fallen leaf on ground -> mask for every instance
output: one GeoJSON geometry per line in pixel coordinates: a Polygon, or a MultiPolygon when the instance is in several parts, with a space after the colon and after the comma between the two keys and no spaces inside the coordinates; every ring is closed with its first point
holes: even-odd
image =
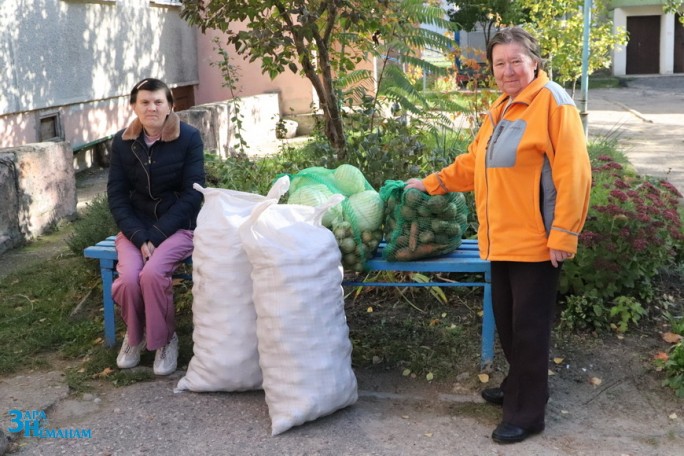
{"type": "Polygon", "coordinates": [[[591,377],[590,382],[591,384],[595,386],[599,386],[602,382],[602,381],[600,378],[596,377],[591,377]]]}
{"type": "Polygon", "coordinates": [[[676,413],[673,413],[669,415],[669,418],[673,420],[676,420],[678,417],[676,413]]]}
{"type": "Polygon", "coordinates": [[[664,341],[673,344],[675,344],[681,341],[683,337],[681,335],[674,333],[670,332],[662,333],[662,337],[664,341]]]}
{"type": "Polygon", "coordinates": [[[553,371],[549,369],[548,372],[548,376],[552,376],[557,374],[553,371]]]}
{"type": "Polygon", "coordinates": [[[373,307],[371,306],[370,305],[367,309],[367,313],[372,313],[373,311],[373,307]]]}
{"type": "Polygon", "coordinates": [[[425,433],[424,435],[427,437],[432,437],[433,433],[425,433]]]}
{"type": "Polygon", "coordinates": [[[103,378],[108,376],[114,372],[115,371],[111,368],[107,367],[102,371],[93,375],[93,378],[103,378]]]}
{"type": "Polygon", "coordinates": [[[486,373],[480,373],[478,376],[479,379],[481,383],[488,383],[489,381],[489,375],[486,373]]]}
{"type": "Polygon", "coordinates": [[[654,354],[654,359],[658,360],[667,361],[669,358],[668,354],[665,352],[660,352],[655,355],[654,354]]]}
{"type": "Polygon", "coordinates": [[[553,358],[553,360],[555,364],[561,364],[564,360],[564,358],[560,357],[557,357],[553,358]]]}

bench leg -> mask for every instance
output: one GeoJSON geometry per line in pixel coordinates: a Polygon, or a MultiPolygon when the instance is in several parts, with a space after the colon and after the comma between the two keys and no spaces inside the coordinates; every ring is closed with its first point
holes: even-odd
{"type": "Polygon", "coordinates": [[[101,273],[103,290],[104,318],[104,331],[105,345],[110,348],[115,346],[116,342],[115,325],[115,308],[112,296],[113,269],[106,267],[101,267],[101,273]]]}
{"type": "Polygon", "coordinates": [[[493,363],[494,353],[495,323],[493,313],[492,303],[491,284],[487,283],[484,286],[483,313],[481,350],[481,366],[482,370],[487,370],[491,369],[493,363]]]}

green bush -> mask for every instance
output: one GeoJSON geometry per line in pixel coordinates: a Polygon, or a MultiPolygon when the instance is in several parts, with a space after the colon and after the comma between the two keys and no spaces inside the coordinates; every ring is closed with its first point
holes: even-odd
{"type": "Polygon", "coordinates": [[[107,197],[103,194],[96,197],[88,203],[82,215],[76,220],[72,234],[67,238],[66,242],[70,250],[77,255],[82,255],[84,248],[91,246],[111,235],[115,234],[119,231],[109,209],[107,197]]]}
{"type": "Polygon", "coordinates": [[[559,329],[571,331],[587,331],[592,332],[604,329],[609,326],[609,316],[602,300],[596,297],[580,295],[570,295],[565,297],[564,302],[564,306],[561,312],[560,317],[559,329]]]}

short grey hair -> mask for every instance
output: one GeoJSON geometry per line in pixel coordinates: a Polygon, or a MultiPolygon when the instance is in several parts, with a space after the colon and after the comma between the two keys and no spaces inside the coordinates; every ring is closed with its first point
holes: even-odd
{"type": "Polygon", "coordinates": [[[541,50],[538,41],[531,35],[521,27],[511,27],[499,30],[490,40],[487,46],[486,55],[487,60],[491,68],[493,69],[492,57],[493,49],[496,45],[514,43],[520,44],[525,50],[528,56],[538,63],[538,68],[543,68],[545,61],[541,56],[541,50]]]}

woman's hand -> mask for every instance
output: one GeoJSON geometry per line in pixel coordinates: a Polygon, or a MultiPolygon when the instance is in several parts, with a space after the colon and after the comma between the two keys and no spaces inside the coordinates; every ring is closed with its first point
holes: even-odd
{"type": "Polygon", "coordinates": [[[148,241],[143,244],[140,249],[143,258],[143,262],[146,263],[152,255],[155,249],[155,247],[152,243],[148,241]]]}
{"type": "Polygon", "coordinates": [[[553,266],[556,267],[565,260],[575,258],[573,253],[560,250],[553,249],[549,249],[549,254],[550,260],[553,266]]]}
{"type": "Polygon", "coordinates": [[[426,192],[426,188],[421,179],[413,178],[411,178],[406,181],[405,189],[415,189],[419,190],[423,192],[426,192]]]}

